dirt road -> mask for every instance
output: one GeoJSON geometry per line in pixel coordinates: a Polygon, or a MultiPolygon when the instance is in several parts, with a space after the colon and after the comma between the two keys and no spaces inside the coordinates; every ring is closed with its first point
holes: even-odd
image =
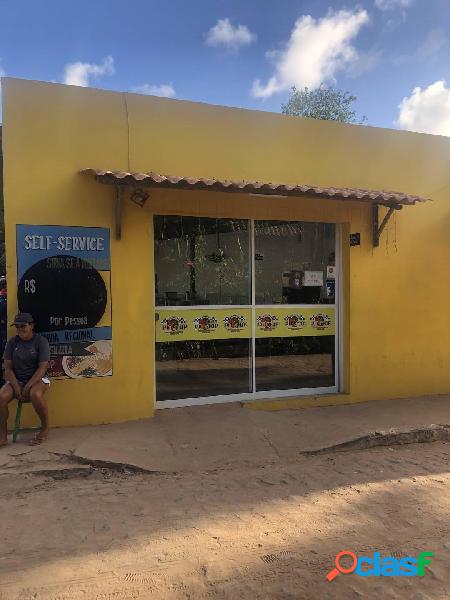
{"type": "Polygon", "coordinates": [[[304,599],[398,598],[424,600],[450,599],[450,503],[449,442],[432,443],[300,457],[289,461],[284,458],[265,464],[248,463],[207,472],[176,474],[130,474],[98,469],[68,479],[30,475],[4,475],[0,477],[1,524],[0,600],[113,600],[157,598],[304,599]],[[331,584],[324,578],[333,565],[334,555],[344,548],[369,555],[378,549],[384,556],[416,556],[422,550],[435,552],[424,577],[359,577],[355,574],[338,576],[331,584]]]}

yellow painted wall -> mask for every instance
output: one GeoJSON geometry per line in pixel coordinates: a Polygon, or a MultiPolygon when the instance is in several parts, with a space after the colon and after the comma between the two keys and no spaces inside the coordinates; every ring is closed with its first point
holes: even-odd
{"type": "Polygon", "coordinates": [[[276,402],[266,406],[314,405],[372,400],[450,392],[450,312],[447,305],[450,294],[450,138],[295,118],[268,113],[44,83],[5,79],[3,86],[3,122],[4,184],[10,317],[15,311],[12,291],[16,286],[15,223],[97,226],[113,227],[112,190],[77,172],[83,167],[158,172],[165,174],[397,190],[431,197],[433,202],[406,208],[393,217],[382,238],[380,248],[371,248],[370,208],[360,203],[311,199],[270,198],[206,192],[155,190],[144,209],[125,202],[122,241],[112,241],[113,378],[55,381],[49,395],[52,424],[65,425],[116,421],[152,415],[154,402],[153,339],[152,213],[326,221],[342,223],[345,233],[361,231],[362,246],[350,248],[344,243],[345,391],[342,395],[276,402]]]}

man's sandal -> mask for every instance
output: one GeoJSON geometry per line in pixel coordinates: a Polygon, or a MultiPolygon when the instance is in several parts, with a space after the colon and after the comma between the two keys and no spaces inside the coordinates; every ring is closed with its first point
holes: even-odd
{"type": "Polygon", "coordinates": [[[29,446],[39,445],[43,443],[43,442],[47,440],[48,434],[41,431],[38,431],[29,442],[29,446]]]}

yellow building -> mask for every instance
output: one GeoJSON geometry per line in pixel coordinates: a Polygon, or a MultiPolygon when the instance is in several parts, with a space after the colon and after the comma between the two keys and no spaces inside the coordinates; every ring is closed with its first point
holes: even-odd
{"type": "Polygon", "coordinates": [[[3,82],[3,153],[9,319],[19,310],[28,309],[51,342],[53,383],[49,396],[51,425],[74,425],[111,422],[151,416],[156,408],[239,400],[270,408],[348,403],[449,392],[450,298],[450,138],[343,124],[159,98],[6,78],[3,82]]]}

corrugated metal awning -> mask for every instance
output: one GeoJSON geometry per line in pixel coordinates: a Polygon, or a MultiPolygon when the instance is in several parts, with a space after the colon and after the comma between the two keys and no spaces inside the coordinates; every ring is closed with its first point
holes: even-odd
{"type": "Polygon", "coordinates": [[[373,204],[383,205],[393,209],[406,205],[410,205],[428,200],[424,197],[412,195],[396,191],[371,190],[352,188],[325,187],[302,184],[295,185],[278,183],[243,181],[234,181],[215,179],[174,176],[167,176],[152,172],[144,173],[106,170],[90,168],[80,170],[83,174],[94,175],[98,182],[115,185],[122,184],[134,186],[138,185],[156,188],[172,188],[188,190],[203,190],[261,195],[302,197],[309,196],[320,198],[363,202],[373,204]]]}

